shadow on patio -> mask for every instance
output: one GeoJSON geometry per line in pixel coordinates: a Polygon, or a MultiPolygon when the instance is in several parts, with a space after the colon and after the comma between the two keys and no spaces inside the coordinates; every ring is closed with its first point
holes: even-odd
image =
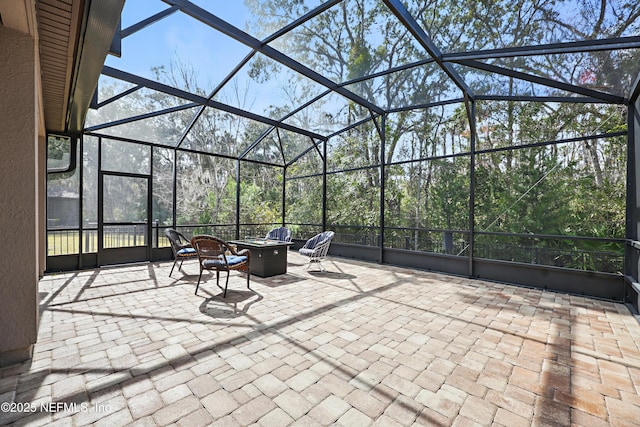
{"type": "Polygon", "coordinates": [[[3,411],[0,422],[64,423],[125,425],[137,421],[151,425],[183,424],[194,425],[286,425],[294,423],[328,425],[447,425],[472,422],[481,425],[633,425],[640,417],[640,326],[622,304],[347,260],[328,259],[326,273],[306,272],[299,256],[293,252],[288,274],[282,280],[253,278],[249,292],[241,275],[232,273],[227,299],[223,299],[214,282],[201,283],[203,297],[194,295],[196,265],[185,265],[186,276],[168,277],[171,262],[45,276],[39,287],[43,294],[40,333],[32,362],[0,370],[0,401],[5,402],[39,403],[77,402],[56,412],[3,411]]]}

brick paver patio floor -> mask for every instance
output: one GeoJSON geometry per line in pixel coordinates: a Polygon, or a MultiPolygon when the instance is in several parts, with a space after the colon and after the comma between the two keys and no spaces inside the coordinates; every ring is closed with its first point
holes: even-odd
{"type": "Polygon", "coordinates": [[[210,275],[194,296],[198,267],[194,261],[184,262],[185,275],[177,271],[169,278],[170,262],[47,275],[41,281],[41,324],[32,362],[0,369],[0,424],[33,425],[180,425],[265,426],[308,425],[380,426],[561,425],[640,425],[640,326],[624,305],[586,298],[334,258],[325,262],[328,272],[304,271],[304,258],[291,252],[288,275],[265,279],[252,277],[252,291],[247,291],[243,275],[233,272],[226,300],[210,275]]]}

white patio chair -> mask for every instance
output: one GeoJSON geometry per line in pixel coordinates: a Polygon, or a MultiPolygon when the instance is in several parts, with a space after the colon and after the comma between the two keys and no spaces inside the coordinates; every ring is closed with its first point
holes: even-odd
{"type": "Polygon", "coordinates": [[[309,257],[309,262],[305,269],[308,270],[311,265],[315,263],[319,265],[321,271],[326,271],[321,262],[327,255],[331,241],[335,234],[333,231],[325,231],[308,240],[305,244],[299,251],[299,253],[308,257],[309,257]]]}

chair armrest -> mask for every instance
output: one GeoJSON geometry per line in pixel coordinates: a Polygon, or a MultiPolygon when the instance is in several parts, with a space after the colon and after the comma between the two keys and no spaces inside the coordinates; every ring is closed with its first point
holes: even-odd
{"type": "Polygon", "coordinates": [[[247,256],[247,260],[250,260],[250,250],[246,248],[238,251],[236,245],[225,244],[226,249],[233,255],[242,256],[247,256]]]}
{"type": "Polygon", "coordinates": [[[235,255],[243,256],[247,256],[247,260],[250,261],[251,254],[249,249],[243,249],[235,253],[235,255]]]}

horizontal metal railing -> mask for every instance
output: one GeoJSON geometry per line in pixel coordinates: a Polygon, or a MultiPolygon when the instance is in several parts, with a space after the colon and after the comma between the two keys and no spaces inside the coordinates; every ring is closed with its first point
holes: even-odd
{"type": "MultiPolygon", "coordinates": [[[[98,229],[95,223],[91,223],[82,228],[82,239],[80,239],[80,229],[76,227],[49,227],[47,231],[47,252],[49,256],[77,254],[81,253],[95,253],[98,249],[98,229]]],[[[144,246],[148,245],[147,223],[143,222],[105,222],[103,229],[103,247],[110,248],[144,246]]],[[[214,235],[226,240],[232,240],[236,238],[236,224],[181,224],[176,226],[177,230],[189,238],[197,234],[207,234],[214,235]]],[[[269,230],[282,224],[276,223],[257,223],[255,224],[240,224],[240,237],[264,237],[269,230]]],[[[163,231],[173,227],[168,225],[160,225],[156,221],[152,225],[152,248],[170,247],[170,244],[163,231]]]]}
{"type": "Polygon", "coordinates": [[[147,230],[147,222],[105,222],[103,229],[103,244],[104,248],[134,247],[141,246],[146,246],[148,241],[147,230]]]}
{"type": "MultiPolygon", "coordinates": [[[[592,271],[616,273],[623,271],[625,244],[636,247],[623,239],[535,234],[486,232],[476,232],[474,244],[474,257],[481,258],[552,266],[592,271]]],[[[469,231],[458,230],[400,227],[385,227],[384,248],[469,257],[469,231]]],[[[48,228],[48,256],[96,252],[98,245],[97,227],[93,224],[82,229],[83,239],[79,239],[80,228],[48,228]]],[[[257,223],[253,224],[242,224],[238,227],[234,224],[180,224],[175,227],[188,238],[197,234],[211,234],[226,240],[236,239],[236,230],[239,229],[239,238],[265,236],[269,230],[281,224],[275,223],[257,223]]],[[[135,223],[105,223],[103,231],[105,248],[140,246],[148,245],[147,223],[135,223]]],[[[336,232],[333,242],[376,247],[380,246],[380,228],[375,226],[360,226],[336,224],[330,224],[326,227],[336,232]]],[[[289,223],[294,239],[307,239],[322,231],[322,225],[311,223],[289,223]]],[[[171,226],[152,223],[152,248],[170,247],[163,231],[171,226]]]]}
{"type": "MultiPolygon", "coordinates": [[[[624,267],[624,239],[541,234],[486,232],[475,232],[474,257],[480,258],[567,268],[598,272],[621,273],[624,267]]],[[[469,257],[469,231],[427,228],[385,227],[384,248],[409,250],[413,251],[469,257]]],[[[328,224],[327,228],[335,231],[334,242],[371,246],[380,246],[379,227],[328,224]]]]}

